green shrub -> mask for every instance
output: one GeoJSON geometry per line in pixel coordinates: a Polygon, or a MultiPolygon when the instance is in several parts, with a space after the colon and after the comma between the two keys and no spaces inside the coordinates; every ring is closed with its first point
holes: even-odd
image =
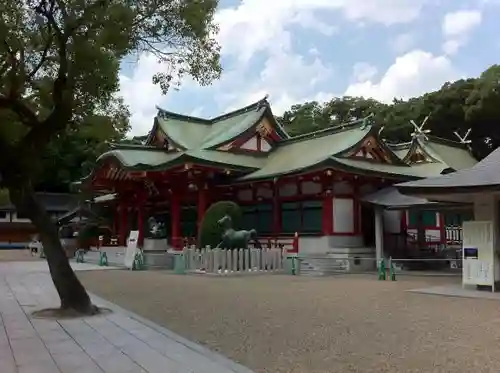
{"type": "Polygon", "coordinates": [[[216,222],[226,215],[230,216],[232,220],[234,229],[238,229],[241,219],[242,213],[240,208],[236,203],[229,201],[219,201],[210,206],[210,207],[206,212],[202,220],[199,232],[198,243],[199,247],[204,247],[208,245],[215,248],[221,241],[221,237],[224,231],[216,222]]]}

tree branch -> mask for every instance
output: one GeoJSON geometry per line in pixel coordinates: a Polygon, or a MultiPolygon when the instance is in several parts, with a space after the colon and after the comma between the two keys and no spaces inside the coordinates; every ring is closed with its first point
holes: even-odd
{"type": "Polygon", "coordinates": [[[21,101],[14,97],[0,96],[0,108],[5,109],[9,109],[16,113],[20,119],[22,123],[30,127],[34,127],[38,125],[39,121],[35,113],[27,106],[21,101]]]}

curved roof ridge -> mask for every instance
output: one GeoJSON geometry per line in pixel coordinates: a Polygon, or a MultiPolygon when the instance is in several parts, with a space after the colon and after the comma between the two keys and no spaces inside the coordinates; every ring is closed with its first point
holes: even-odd
{"type": "Polygon", "coordinates": [[[228,118],[237,115],[242,114],[249,111],[253,109],[257,110],[264,106],[270,106],[267,100],[267,96],[242,108],[237,109],[211,118],[204,118],[191,116],[168,111],[157,106],[158,113],[165,118],[169,118],[188,121],[192,122],[196,122],[202,124],[211,124],[228,118]]]}
{"type": "Polygon", "coordinates": [[[159,151],[165,151],[165,149],[150,145],[130,144],[110,143],[110,148],[113,150],[129,149],[134,150],[159,151]]]}
{"type": "Polygon", "coordinates": [[[310,139],[311,138],[327,136],[331,134],[335,134],[359,127],[363,125],[371,127],[373,125],[365,123],[367,118],[361,118],[363,119],[358,119],[351,122],[340,124],[315,131],[287,138],[282,140],[279,144],[282,144],[304,140],[310,139]]]}
{"type": "Polygon", "coordinates": [[[468,145],[458,141],[440,137],[430,135],[426,135],[427,137],[431,142],[435,142],[439,143],[443,145],[453,146],[458,148],[462,148],[468,150],[469,150],[469,146],[468,145]]]}
{"type": "Polygon", "coordinates": [[[395,143],[387,141],[384,140],[384,143],[393,150],[402,150],[411,146],[413,142],[413,140],[411,141],[395,143]]]}

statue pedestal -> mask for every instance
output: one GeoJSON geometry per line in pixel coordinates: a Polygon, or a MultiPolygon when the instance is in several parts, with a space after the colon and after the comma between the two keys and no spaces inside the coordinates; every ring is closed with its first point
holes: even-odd
{"type": "Polygon", "coordinates": [[[166,238],[144,238],[143,249],[144,259],[146,267],[153,267],[167,269],[174,269],[174,257],[172,253],[168,252],[168,244],[166,238]]]}
{"type": "Polygon", "coordinates": [[[145,238],[144,241],[143,246],[143,250],[146,251],[167,251],[168,247],[168,243],[166,238],[145,238]]]}

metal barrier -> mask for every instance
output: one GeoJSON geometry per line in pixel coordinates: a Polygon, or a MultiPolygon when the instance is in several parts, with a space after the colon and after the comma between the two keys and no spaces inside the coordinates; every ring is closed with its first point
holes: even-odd
{"type": "MultiPolygon", "coordinates": [[[[298,264],[297,273],[301,275],[322,276],[348,274],[372,274],[375,276],[379,275],[378,270],[382,263],[377,263],[375,258],[371,257],[355,257],[343,258],[327,256],[302,256],[298,258],[298,264]]],[[[461,259],[451,258],[385,258],[382,262],[387,272],[393,271],[396,276],[400,274],[420,276],[460,275],[462,266],[461,259]]],[[[387,276],[392,275],[388,273],[387,276]]]]}

